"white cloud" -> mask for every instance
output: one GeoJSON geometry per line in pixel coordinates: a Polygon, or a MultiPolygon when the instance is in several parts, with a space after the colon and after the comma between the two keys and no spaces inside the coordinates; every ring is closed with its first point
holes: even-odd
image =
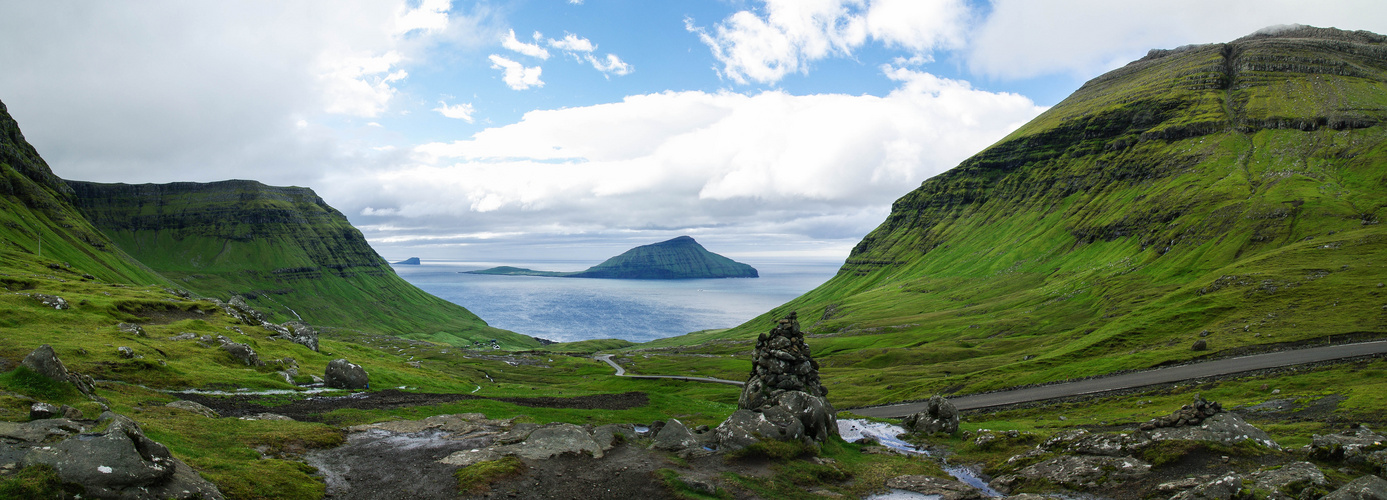
{"type": "Polygon", "coordinates": [[[396,94],[396,90],[391,84],[408,76],[405,70],[390,70],[402,60],[399,52],[391,51],[379,56],[338,56],[330,54],[324,56],[320,63],[322,67],[319,77],[323,88],[324,108],[325,112],[365,117],[375,117],[385,110],[391,98],[396,94]]]}
{"type": "Polygon", "coordinates": [[[551,47],[568,52],[592,52],[595,48],[591,41],[573,34],[569,33],[561,40],[549,39],[547,44],[551,47]]]}
{"type": "Polygon", "coordinates": [[[764,0],[764,14],[750,11],[739,11],[715,25],[711,33],[686,19],[686,29],[696,34],[724,67],[719,71],[724,77],[743,84],[751,82],[772,83],[791,73],[807,73],[809,62],[828,57],[850,55],[870,39],[919,54],[942,48],[953,48],[962,45],[969,9],[961,0],[764,0]]]}
{"type": "Polygon", "coordinates": [[[422,30],[427,33],[440,32],[448,27],[448,12],[451,7],[450,0],[424,0],[413,10],[401,5],[400,14],[396,16],[394,32],[398,34],[405,34],[415,30],[422,30]]]}
{"type": "Polygon", "coordinates": [[[1057,73],[1070,73],[1086,78],[1122,65],[1143,55],[1151,48],[1173,48],[1184,44],[1225,42],[1250,34],[1266,26],[1289,23],[1387,32],[1387,3],[1374,0],[1325,0],[1310,2],[1291,0],[1230,0],[1218,2],[1179,0],[1116,2],[1101,0],[1059,0],[1040,2],[1025,0],[995,0],[990,14],[974,32],[967,53],[968,66],[976,73],[1003,78],[1024,78],[1057,73]]]}
{"type": "Polygon", "coordinates": [[[634,71],[633,67],[621,60],[618,56],[608,53],[605,58],[598,58],[590,54],[586,56],[586,60],[591,63],[594,68],[601,72],[608,74],[614,74],[620,76],[626,75],[634,71]]]}
{"type": "MultiPolygon", "coordinates": [[[[517,39],[513,30],[509,30],[502,40],[503,47],[520,54],[541,59],[547,59],[550,55],[548,51],[536,43],[527,43],[521,42],[517,39]]],[[[541,39],[542,35],[536,31],[532,37],[537,41],[541,39]]]]}
{"type": "Polygon", "coordinates": [[[542,68],[538,66],[527,67],[520,63],[495,54],[489,56],[493,68],[503,70],[503,81],[511,88],[515,90],[523,90],[533,87],[540,87],[545,84],[540,79],[542,68]]]}
{"type": "MultiPolygon", "coordinates": [[[[465,140],[417,146],[414,160],[383,173],[342,173],[324,181],[347,206],[365,206],[397,211],[386,218],[401,227],[429,226],[435,220],[467,225],[468,230],[552,237],[634,230],[705,231],[743,235],[792,235],[801,239],[856,239],[880,222],[893,199],[993,142],[1043,110],[1022,95],[979,91],[963,82],[887,65],[881,69],[900,86],[884,97],[825,94],[798,96],[776,91],[748,95],[726,92],[670,92],[629,96],[618,103],[528,112],[518,123],[486,129],[465,140]]],[[[416,230],[415,236],[438,233],[416,230]]]]}
{"type": "Polygon", "coordinates": [[[440,101],[440,107],[432,109],[445,117],[450,118],[463,120],[469,123],[473,123],[473,119],[474,107],[469,103],[461,103],[454,105],[448,105],[445,101],[440,101]]]}

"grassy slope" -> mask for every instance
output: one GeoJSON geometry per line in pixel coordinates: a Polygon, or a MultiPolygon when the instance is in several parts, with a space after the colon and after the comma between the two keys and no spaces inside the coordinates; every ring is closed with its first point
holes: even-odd
{"type": "Polygon", "coordinates": [[[927,397],[936,392],[973,392],[1154,366],[1266,344],[1348,335],[1387,335],[1387,263],[1387,230],[1380,224],[1387,191],[1387,53],[1382,36],[1337,33],[1338,43],[1304,38],[1325,32],[1309,30],[1274,38],[1261,37],[1151,55],[1088,83],[1072,96],[995,145],[896,201],[888,220],[862,240],[837,276],[809,293],[735,329],[652,342],[642,348],[689,345],[722,339],[694,351],[737,353],[774,318],[795,309],[815,337],[809,339],[837,405],[848,406],[927,397]],[[1211,352],[1193,352],[1189,346],[1204,337],[1211,352]]]}
{"type": "Polygon", "coordinates": [[[0,249],[0,258],[10,254],[22,254],[40,257],[46,263],[60,266],[49,272],[73,278],[88,274],[99,280],[141,284],[168,283],[164,279],[127,256],[91,225],[71,204],[71,190],[54,175],[37,152],[24,138],[16,122],[9,116],[4,104],[0,102],[0,196],[0,249]]]}
{"type": "Polygon", "coordinates": [[[364,329],[455,344],[498,339],[504,347],[519,348],[538,346],[534,339],[491,327],[464,308],[423,292],[401,279],[339,212],[327,205],[309,189],[271,187],[252,181],[126,185],[70,181],[82,212],[123,249],[169,278],[200,294],[226,299],[235,294],[248,295],[252,304],[283,322],[300,317],[310,324],[364,329]]]}

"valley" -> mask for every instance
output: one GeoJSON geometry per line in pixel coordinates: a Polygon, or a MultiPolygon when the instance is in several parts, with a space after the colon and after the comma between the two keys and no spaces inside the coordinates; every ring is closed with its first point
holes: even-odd
{"type": "MultiPolygon", "coordinates": [[[[1062,496],[1092,498],[1367,498],[1387,471],[1387,362],[1379,348],[1387,334],[1387,232],[1380,223],[1387,197],[1387,36],[1300,26],[1219,43],[1159,51],[1096,78],[999,142],[903,195],[828,282],[743,324],[638,343],[613,338],[552,343],[500,328],[403,280],[344,216],[309,189],[239,181],[157,184],[106,184],[58,179],[0,104],[0,204],[0,498],[693,498],[869,498],[890,491],[955,498],[1062,496]],[[883,438],[846,441],[843,428],[897,424],[908,451],[883,438]],[[1014,389],[1051,387],[1064,392],[990,404],[964,402],[1014,389]],[[1181,370],[1185,373],[1096,391],[1071,385],[1181,370]],[[1243,361],[1326,352],[1333,356],[1242,366],[1243,361]],[[986,488],[957,481],[962,466],[986,488]]],[[[755,277],[755,269],[708,252],[685,236],[674,253],[642,246],[588,270],[589,277],[638,278],[630,263],[666,265],[660,280],[722,273],[755,277]]]]}

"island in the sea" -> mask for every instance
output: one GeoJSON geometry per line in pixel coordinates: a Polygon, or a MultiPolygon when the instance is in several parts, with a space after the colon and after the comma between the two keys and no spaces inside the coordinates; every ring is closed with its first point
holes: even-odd
{"type": "Polygon", "coordinates": [[[421,260],[417,257],[411,257],[405,260],[392,263],[395,265],[421,265],[421,260]]]}
{"type": "Polygon", "coordinates": [[[636,247],[586,270],[574,272],[539,271],[509,266],[464,272],[471,274],[562,277],[621,279],[694,279],[717,278],[758,278],[758,271],[751,266],[708,251],[690,236],[681,236],[664,242],[636,247]]]}

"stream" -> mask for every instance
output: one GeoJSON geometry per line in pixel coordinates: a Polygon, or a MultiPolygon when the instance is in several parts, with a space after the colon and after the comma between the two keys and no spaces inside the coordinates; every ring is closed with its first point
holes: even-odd
{"type": "MultiPolygon", "coordinates": [[[[874,422],[863,419],[838,419],[839,434],[845,441],[854,442],[863,439],[874,439],[881,445],[911,455],[931,456],[929,452],[896,437],[907,432],[902,427],[888,423],[874,422]]],[[[977,488],[985,495],[991,497],[1001,497],[1005,495],[991,488],[968,467],[949,465],[947,461],[941,458],[943,470],[961,482],[977,488]]],[[[904,490],[893,489],[888,492],[864,497],[868,500],[938,500],[940,495],[927,495],[904,490]]]]}

